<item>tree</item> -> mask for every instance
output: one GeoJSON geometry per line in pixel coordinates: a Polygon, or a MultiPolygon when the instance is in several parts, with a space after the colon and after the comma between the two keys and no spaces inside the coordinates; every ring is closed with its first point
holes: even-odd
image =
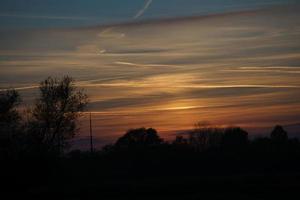
{"type": "Polygon", "coordinates": [[[188,140],[181,135],[177,135],[174,141],[173,140],[173,145],[180,146],[187,146],[188,144],[188,140]]]}
{"type": "Polygon", "coordinates": [[[1,92],[0,95],[0,128],[1,134],[11,132],[16,126],[20,121],[21,118],[16,108],[19,104],[21,101],[21,99],[18,92],[14,90],[6,90],[8,91],[1,92]]]}
{"type": "Polygon", "coordinates": [[[125,135],[118,139],[115,145],[118,148],[129,148],[140,147],[153,146],[161,144],[163,141],[158,135],[156,130],[151,128],[145,129],[147,128],[140,128],[138,129],[132,129],[128,131],[125,135]]]}
{"type": "Polygon", "coordinates": [[[241,147],[248,144],[248,134],[246,131],[239,127],[230,127],[225,129],[223,138],[222,139],[222,145],[228,147],[241,147]]]}
{"type": "Polygon", "coordinates": [[[14,90],[6,90],[8,91],[1,92],[0,95],[0,148],[1,153],[12,153],[12,149],[14,141],[13,139],[16,135],[18,131],[20,126],[20,122],[21,118],[17,110],[17,106],[21,103],[21,99],[18,92],[14,90]]]}
{"type": "Polygon", "coordinates": [[[31,112],[32,114],[32,118],[29,123],[29,134],[34,147],[39,147],[39,151],[48,151],[60,154],[67,145],[69,139],[73,138],[78,130],[77,125],[77,121],[87,104],[87,97],[82,90],[77,89],[74,84],[74,80],[67,76],[60,79],[50,77],[40,83],[40,96],[37,100],[35,105],[31,112]]]}
{"type": "Polygon", "coordinates": [[[288,140],[288,135],[286,131],[284,130],[282,126],[277,125],[277,127],[276,125],[271,133],[271,140],[277,142],[284,142],[288,140]]]}
{"type": "Polygon", "coordinates": [[[195,124],[195,128],[194,129],[189,135],[190,135],[189,142],[197,151],[202,151],[212,147],[216,147],[220,146],[223,135],[224,129],[222,128],[216,127],[207,122],[199,122],[195,124]]]}

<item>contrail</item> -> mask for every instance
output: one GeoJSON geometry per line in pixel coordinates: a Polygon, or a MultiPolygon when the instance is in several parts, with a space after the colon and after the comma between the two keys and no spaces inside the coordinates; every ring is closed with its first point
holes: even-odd
{"type": "Polygon", "coordinates": [[[139,11],[138,12],[134,17],[134,19],[136,19],[142,16],[152,3],[153,0],[148,0],[145,4],[145,6],[139,11]]]}
{"type": "MultiPolygon", "coordinates": [[[[132,18],[137,19],[142,16],[149,7],[152,4],[153,0],[147,0],[143,8],[137,12],[137,14],[132,18]]],[[[103,30],[98,36],[100,37],[105,36],[105,32],[107,37],[108,36],[110,35],[109,32],[111,32],[114,28],[115,27],[110,27],[108,28],[103,30]]],[[[103,50],[99,50],[98,54],[102,54],[106,52],[106,49],[101,49],[103,50]]],[[[121,33],[121,37],[123,37],[126,35],[123,33],[121,33]]]]}

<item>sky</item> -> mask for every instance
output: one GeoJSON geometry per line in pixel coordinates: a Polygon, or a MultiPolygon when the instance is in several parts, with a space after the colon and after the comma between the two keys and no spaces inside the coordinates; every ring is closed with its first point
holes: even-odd
{"type": "Polygon", "coordinates": [[[98,25],[105,24],[125,22],[144,19],[156,19],[178,17],[197,15],[206,15],[212,13],[219,13],[231,11],[254,9],[272,5],[279,5],[296,3],[300,0],[150,0],[64,0],[0,0],[0,27],[13,29],[27,28],[70,27],[98,25]],[[144,10],[141,15],[137,18],[137,14],[142,10],[144,10]],[[149,4],[145,10],[144,6],[149,4]]]}
{"type": "MultiPolygon", "coordinates": [[[[268,134],[274,125],[283,124],[292,134],[298,134],[300,125],[300,42],[300,6],[293,1],[225,1],[180,1],[170,4],[169,0],[155,1],[123,1],[122,6],[115,1],[78,1],[73,1],[71,8],[67,1],[25,1],[1,1],[1,5],[0,52],[0,90],[15,88],[20,92],[24,100],[23,105],[32,105],[37,94],[37,83],[49,76],[59,77],[66,75],[74,77],[78,86],[86,91],[90,99],[88,111],[92,112],[95,137],[99,145],[110,143],[129,129],[143,126],[156,128],[164,138],[174,137],[175,133],[191,130],[197,121],[207,121],[220,126],[241,126],[249,130],[251,134],[268,134]],[[82,18],[100,18],[91,24],[82,24],[82,18]],[[144,19],[156,18],[157,20],[145,23],[144,19]],[[278,3],[285,3],[285,6],[272,6],[278,3]],[[105,2],[98,7],[94,6],[100,2],[105,2]],[[116,24],[123,21],[127,23],[116,24]]],[[[88,145],[87,133],[89,128],[87,118],[83,117],[80,121],[81,130],[79,136],[81,143],[88,145]]]]}

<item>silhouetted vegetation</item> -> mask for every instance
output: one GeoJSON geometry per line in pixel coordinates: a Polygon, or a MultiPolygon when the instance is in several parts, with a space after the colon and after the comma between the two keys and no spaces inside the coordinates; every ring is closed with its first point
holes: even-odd
{"type": "Polygon", "coordinates": [[[22,119],[20,112],[17,107],[22,100],[16,90],[0,92],[0,131],[2,179],[5,183],[2,194],[8,194],[12,197],[17,196],[47,199],[59,198],[68,199],[93,199],[97,198],[112,199],[196,199],[206,198],[213,199],[229,198],[252,199],[267,199],[275,197],[282,197],[287,198],[294,194],[298,195],[298,189],[300,185],[300,144],[298,139],[290,138],[282,126],[276,126],[269,136],[249,140],[247,131],[239,127],[218,127],[205,122],[196,123],[194,130],[178,134],[173,141],[164,141],[156,130],[152,128],[141,128],[129,130],[113,144],[105,146],[100,151],[88,152],[79,150],[65,151],[69,140],[75,136],[77,129],[77,120],[87,103],[87,96],[75,87],[73,80],[69,76],[60,80],[52,78],[47,79],[40,84],[40,95],[31,109],[27,109],[27,119],[22,119]]]}
{"type": "Polygon", "coordinates": [[[18,134],[20,130],[21,121],[21,117],[17,111],[16,108],[19,104],[21,101],[21,99],[18,93],[14,90],[10,90],[0,93],[0,154],[1,158],[8,157],[12,157],[16,154],[15,150],[17,145],[16,142],[18,139],[18,134]]]}
{"type": "Polygon", "coordinates": [[[163,140],[159,137],[156,130],[151,128],[147,129],[145,128],[141,128],[137,129],[133,129],[128,131],[125,135],[118,139],[115,145],[116,148],[121,149],[127,148],[128,149],[134,148],[145,147],[154,146],[162,144],[163,140]]]}
{"type": "Polygon", "coordinates": [[[83,92],[76,89],[72,79],[68,77],[65,77],[61,80],[54,79],[50,77],[40,84],[40,96],[31,112],[31,118],[28,124],[28,136],[33,143],[32,146],[38,148],[33,151],[44,152],[48,152],[60,154],[67,145],[68,140],[74,137],[77,130],[76,123],[81,111],[83,111],[87,103],[87,96],[83,92]]]}
{"type": "Polygon", "coordinates": [[[81,111],[83,111],[87,103],[87,96],[75,87],[74,82],[71,77],[65,77],[60,80],[50,77],[40,83],[40,97],[36,99],[36,101],[33,107],[26,110],[27,119],[22,119],[19,111],[18,113],[17,107],[21,101],[21,99],[17,91],[13,90],[2,92],[0,97],[1,109],[0,117],[1,143],[3,143],[1,150],[1,154],[10,154],[14,151],[14,157],[19,156],[33,156],[60,155],[68,144],[68,140],[74,137],[78,130],[77,121],[81,111]]]}
{"type": "Polygon", "coordinates": [[[276,125],[273,131],[272,131],[270,136],[273,141],[276,142],[280,143],[285,142],[288,140],[288,135],[286,131],[284,130],[282,126],[277,125],[277,127],[276,125]]]}

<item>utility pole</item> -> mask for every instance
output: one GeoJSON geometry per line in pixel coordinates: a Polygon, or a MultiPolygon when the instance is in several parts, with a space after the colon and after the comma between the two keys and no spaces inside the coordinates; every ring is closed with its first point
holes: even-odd
{"type": "Polygon", "coordinates": [[[90,150],[92,154],[94,152],[93,143],[93,139],[92,124],[92,114],[90,111],[90,150]]]}

